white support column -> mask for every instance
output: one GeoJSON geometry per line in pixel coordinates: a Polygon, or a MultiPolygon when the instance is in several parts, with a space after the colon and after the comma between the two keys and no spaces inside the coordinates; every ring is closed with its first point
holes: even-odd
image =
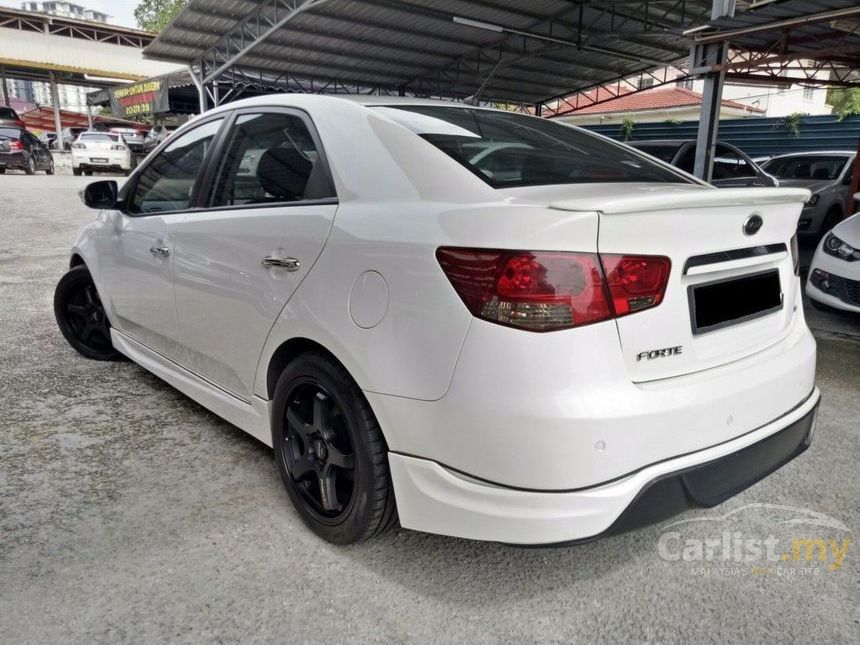
{"type": "Polygon", "coordinates": [[[53,105],[54,120],[55,126],[55,130],[57,141],[62,142],[62,134],[61,136],[62,126],[59,103],[59,97],[58,88],[55,75],[53,71],[49,71],[49,75],[51,98],[53,105]]]}
{"type": "Polygon", "coordinates": [[[188,72],[198,92],[199,106],[199,113],[202,114],[206,111],[208,106],[205,86],[202,81],[203,73],[203,64],[201,60],[200,67],[200,79],[196,74],[192,66],[188,65],[188,72]]]}
{"type": "Polygon", "coordinates": [[[2,84],[2,93],[5,106],[10,106],[9,94],[8,93],[7,80],[5,67],[0,67],[0,84],[2,84]]]}

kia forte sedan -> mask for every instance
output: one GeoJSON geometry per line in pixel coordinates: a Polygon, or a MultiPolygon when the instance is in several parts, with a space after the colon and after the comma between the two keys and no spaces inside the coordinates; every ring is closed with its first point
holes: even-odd
{"type": "Polygon", "coordinates": [[[570,543],[625,529],[691,505],[715,506],[801,454],[811,441],[819,395],[814,383],[815,345],[803,318],[794,231],[808,191],[800,188],[714,189],[663,162],[591,133],[552,121],[490,109],[404,98],[292,95],[253,98],[216,108],[185,125],[153,151],[120,190],[112,180],[91,184],[82,196],[97,212],[72,249],[70,269],[57,285],[54,310],[62,333],[80,354],[100,361],[127,357],[271,447],[290,500],[311,530],[334,543],[353,543],[379,534],[392,525],[453,536],[520,544],[570,543]]]}

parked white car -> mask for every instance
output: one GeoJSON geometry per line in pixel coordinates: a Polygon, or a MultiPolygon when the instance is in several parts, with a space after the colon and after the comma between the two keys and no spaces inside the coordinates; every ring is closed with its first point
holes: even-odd
{"type": "Polygon", "coordinates": [[[804,320],[793,237],[807,189],[713,188],[660,161],[602,137],[549,120],[463,105],[377,96],[360,98],[290,94],[254,98],[218,107],[182,127],[118,189],[114,181],[95,182],[82,195],[100,213],[74,243],[70,270],[58,283],[54,309],[63,335],[82,355],[103,360],[128,357],[271,447],[288,493],[307,526],[332,543],[351,543],[379,534],[399,519],[405,528],[526,545],[587,540],[690,505],[715,506],[803,452],[811,440],[820,395],[814,383],[816,346],[804,320]],[[480,146],[493,149],[493,170],[474,164],[480,146]]]}
{"type": "MultiPolygon", "coordinates": [[[[806,294],[814,305],[829,307],[845,311],[860,313],[860,213],[856,213],[837,225],[824,236],[817,248],[812,261],[806,286],[806,294]]],[[[854,195],[854,200],[860,200],[860,193],[854,195]]]]}
{"type": "Polygon", "coordinates": [[[93,171],[105,171],[120,172],[128,176],[134,167],[133,155],[120,134],[103,132],[87,131],[80,134],[72,146],[71,152],[73,174],[78,176],[82,174],[92,175],[93,171]]]}

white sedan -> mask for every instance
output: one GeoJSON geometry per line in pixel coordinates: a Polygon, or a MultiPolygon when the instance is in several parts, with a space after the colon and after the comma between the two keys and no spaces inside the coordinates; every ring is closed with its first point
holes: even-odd
{"type": "MultiPolygon", "coordinates": [[[[810,269],[806,289],[806,294],[814,305],[829,307],[845,311],[860,313],[860,212],[841,222],[825,235],[817,247],[810,269]]],[[[854,197],[860,199],[860,193],[854,197]]]]}
{"type": "Polygon", "coordinates": [[[77,176],[82,174],[92,175],[94,171],[100,171],[119,172],[126,175],[130,174],[134,166],[134,159],[131,151],[121,135],[116,133],[87,131],[81,133],[72,145],[71,153],[73,174],[77,176]]]}
{"type": "Polygon", "coordinates": [[[461,537],[524,544],[570,543],[617,531],[689,505],[715,506],[790,461],[810,444],[820,395],[814,384],[816,345],[804,321],[793,236],[807,189],[713,189],[677,169],[610,140],[557,122],[491,109],[405,98],[290,95],[257,97],[219,107],[184,125],[138,168],[120,190],[110,181],[92,183],[82,196],[99,213],[78,238],[54,299],[61,332],[79,353],[94,359],[130,358],[273,449],[281,477],[297,512],[312,530],[329,541],[350,544],[379,534],[398,521],[403,527],[461,537]],[[491,169],[478,161],[482,147],[492,151],[491,169]]]}

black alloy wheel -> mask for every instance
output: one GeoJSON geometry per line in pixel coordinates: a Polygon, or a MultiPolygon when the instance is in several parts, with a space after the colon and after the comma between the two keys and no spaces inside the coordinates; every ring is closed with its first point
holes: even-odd
{"type": "Polygon", "coordinates": [[[378,424],[363,394],[342,366],[325,353],[311,352],[297,357],[283,372],[276,387],[273,416],[273,443],[279,471],[291,500],[303,520],[316,533],[332,543],[347,544],[361,541],[387,530],[397,518],[388,468],[387,449],[378,424]]]}
{"type": "Polygon", "coordinates": [[[349,508],[355,494],[355,454],[346,428],[342,410],[319,385],[311,380],[294,386],[286,412],[286,436],[281,446],[285,463],[296,489],[306,506],[311,510],[325,523],[338,520],[349,508]]]}
{"type": "Polygon", "coordinates": [[[82,265],[78,265],[65,274],[58,283],[54,298],[54,312],[59,327],[63,335],[72,347],[82,355],[90,359],[110,361],[122,359],[122,355],[113,348],[110,335],[110,323],[88,269],[82,265]]]}
{"type": "Polygon", "coordinates": [[[25,171],[27,175],[34,175],[36,171],[36,165],[35,160],[32,155],[28,155],[25,171]]]}

